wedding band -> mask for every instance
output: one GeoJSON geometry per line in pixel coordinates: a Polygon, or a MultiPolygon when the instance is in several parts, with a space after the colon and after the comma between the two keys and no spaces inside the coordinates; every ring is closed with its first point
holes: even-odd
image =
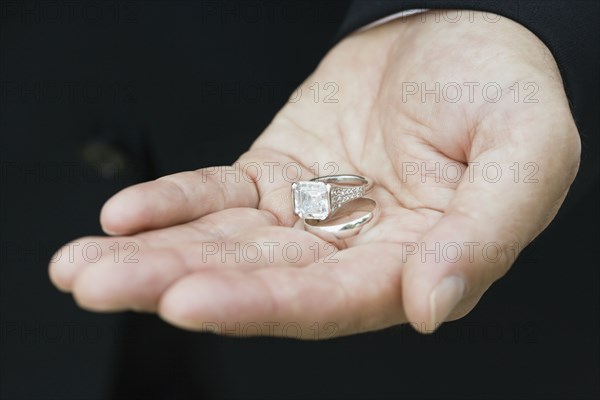
{"type": "Polygon", "coordinates": [[[303,219],[325,220],[343,205],[353,200],[363,197],[372,187],[372,181],[365,177],[357,175],[329,175],[315,178],[310,181],[300,181],[292,184],[292,193],[294,213],[303,219]]]}
{"type": "Polygon", "coordinates": [[[337,213],[327,220],[307,219],[304,220],[304,226],[305,230],[318,236],[327,241],[333,242],[337,239],[344,239],[358,234],[367,224],[375,222],[380,214],[377,202],[369,198],[359,198],[342,205],[337,213]]]}

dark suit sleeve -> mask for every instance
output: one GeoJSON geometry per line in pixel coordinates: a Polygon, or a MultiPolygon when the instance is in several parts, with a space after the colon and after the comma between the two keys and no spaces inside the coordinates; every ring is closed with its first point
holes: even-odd
{"type": "Polygon", "coordinates": [[[598,99],[600,95],[599,75],[600,67],[599,54],[600,40],[599,27],[600,3],[590,1],[488,1],[484,0],[464,1],[372,0],[374,1],[354,1],[351,5],[338,35],[338,40],[352,32],[372,22],[404,10],[424,8],[431,9],[457,9],[486,11],[500,15],[518,22],[539,37],[551,51],[559,66],[573,115],[581,136],[582,146],[582,159],[580,169],[566,202],[568,209],[593,187],[598,185],[599,173],[599,155],[600,103],[598,99]]]}

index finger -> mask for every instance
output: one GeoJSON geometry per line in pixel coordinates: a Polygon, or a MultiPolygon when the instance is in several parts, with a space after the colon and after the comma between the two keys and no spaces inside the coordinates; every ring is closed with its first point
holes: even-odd
{"type": "Polygon", "coordinates": [[[249,174],[233,177],[226,174],[237,173],[233,166],[219,166],[178,173],[128,187],[119,192],[107,201],[102,209],[100,218],[103,229],[106,233],[124,235],[184,223],[198,218],[204,215],[232,207],[258,207],[259,195],[253,178],[249,174]]]}

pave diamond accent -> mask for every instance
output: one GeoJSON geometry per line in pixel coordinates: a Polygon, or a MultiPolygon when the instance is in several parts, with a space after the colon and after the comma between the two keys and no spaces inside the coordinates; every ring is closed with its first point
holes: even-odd
{"type": "Polygon", "coordinates": [[[364,196],[364,186],[359,186],[355,187],[331,187],[331,213],[338,209],[342,205],[350,201],[364,196]]]}
{"type": "Polygon", "coordinates": [[[329,190],[330,186],[322,182],[316,182],[302,181],[292,184],[292,190],[294,205],[294,213],[304,219],[313,219],[322,220],[326,219],[330,212],[329,190]]]}

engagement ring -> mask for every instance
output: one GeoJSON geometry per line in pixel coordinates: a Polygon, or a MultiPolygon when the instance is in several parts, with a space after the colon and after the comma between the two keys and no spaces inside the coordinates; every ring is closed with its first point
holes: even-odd
{"type": "Polygon", "coordinates": [[[310,181],[303,181],[292,183],[292,193],[294,213],[303,219],[325,220],[339,208],[344,204],[353,200],[363,197],[372,187],[372,182],[366,177],[355,175],[329,175],[315,178],[310,181]]]}

